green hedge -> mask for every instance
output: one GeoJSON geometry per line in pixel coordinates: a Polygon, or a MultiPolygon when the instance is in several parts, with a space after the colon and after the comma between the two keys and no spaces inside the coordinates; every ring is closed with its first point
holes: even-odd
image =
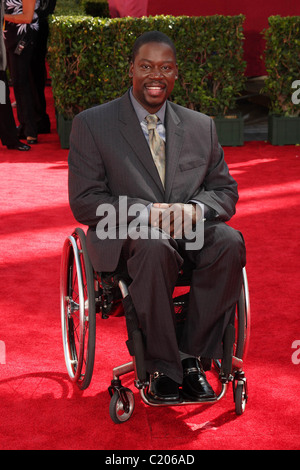
{"type": "Polygon", "coordinates": [[[154,17],[109,19],[78,16],[53,16],[50,21],[49,64],[56,110],[67,118],[71,118],[82,110],[97,104],[106,102],[122,95],[129,86],[128,69],[133,42],[145,30],[160,30],[169,35],[174,41],[178,51],[179,78],[175,86],[171,99],[178,104],[212,115],[223,115],[235,107],[235,100],[243,88],[245,64],[243,57],[243,24],[245,17],[241,15],[232,17],[216,15],[209,17],[183,17],[161,16],[154,17]]]}
{"type": "Polygon", "coordinates": [[[269,28],[263,32],[266,41],[265,58],[266,69],[268,74],[263,91],[270,99],[270,113],[287,116],[300,116],[300,106],[292,103],[292,93],[295,91],[292,86],[293,81],[300,79],[300,16],[288,17],[273,16],[268,19],[269,23],[269,28]]]}

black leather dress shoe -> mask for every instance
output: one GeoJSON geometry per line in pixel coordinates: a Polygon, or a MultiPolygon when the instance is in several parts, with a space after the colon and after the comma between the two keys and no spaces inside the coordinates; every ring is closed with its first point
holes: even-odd
{"type": "Polygon", "coordinates": [[[8,149],[12,150],[27,151],[31,149],[32,148],[28,145],[21,142],[20,142],[16,144],[11,146],[7,146],[8,149]]]}
{"type": "Polygon", "coordinates": [[[152,375],[150,375],[150,382],[148,392],[149,397],[157,401],[172,402],[179,401],[180,397],[179,392],[179,385],[174,381],[170,378],[160,372],[156,372],[152,375]]]}
{"type": "Polygon", "coordinates": [[[212,388],[208,382],[206,376],[199,363],[198,359],[194,358],[187,358],[182,361],[183,371],[184,376],[183,380],[182,391],[184,397],[193,401],[198,400],[214,399],[216,396],[212,388]]]}

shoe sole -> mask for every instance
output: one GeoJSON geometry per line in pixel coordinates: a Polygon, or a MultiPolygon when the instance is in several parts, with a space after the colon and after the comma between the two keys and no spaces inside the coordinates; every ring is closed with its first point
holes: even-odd
{"type": "Polygon", "coordinates": [[[204,395],[200,397],[190,395],[182,391],[182,395],[185,400],[193,402],[197,402],[212,401],[216,400],[217,397],[214,393],[213,397],[212,395],[204,395]]]}
{"type": "Polygon", "coordinates": [[[160,397],[156,395],[152,395],[147,389],[146,395],[147,399],[151,402],[156,403],[161,403],[172,404],[179,403],[183,400],[182,399],[179,395],[175,397],[175,396],[171,398],[172,397],[160,397]]]}

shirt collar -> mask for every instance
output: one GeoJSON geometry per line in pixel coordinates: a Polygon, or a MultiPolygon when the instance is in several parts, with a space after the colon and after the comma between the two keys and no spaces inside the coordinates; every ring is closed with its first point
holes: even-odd
{"type": "MultiPolygon", "coordinates": [[[[143,106],[137,101],[133,95],[132,91],[132,87],[130,90],[130,98],[135,111],[140,122],[144,121],[146,116],[150,113],[149,112],[143,108],[143,106]]],[[[166,107],[166,103],[165,101],[163,105],[159,110],[159,111],[155,113],[158,117],[160,121],[164,124],[166,107]]]]}

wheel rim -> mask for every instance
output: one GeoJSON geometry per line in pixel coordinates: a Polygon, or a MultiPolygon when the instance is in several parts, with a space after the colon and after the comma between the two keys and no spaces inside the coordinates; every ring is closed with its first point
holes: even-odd
{"type": "Polygon", "coordinates": [[[127,421],[131,416],[133,412],[134,408],[134,396],[131,390],[127,389],[122,391],[122,393],[125,393],[128,401],[128,408],[127,412],[124,408],[124,407],[123,403],[118,393],[116,391],[112,397],[110,407],[110,415],[114,422],[119,422],[121,423],[127,421]]]}
{"type": "Polygon", "coordinates": [[[67,370],[70,378],[74,381],[80,380],[83,357],[84,339],[85,331],[83,327],[85,323],[85,299],[82,275],[81,265],[75,238],[71,236],[65,242],[63,251],[61,280],[61,315],[63,342],[65,359],[67,370]]]}
{"type": "Polygon", "coordinates": [[[243,281],[241,293],[237,305],[235,317],[236,339],[235,341],[233,355],[241,359],[245,360],[248,350],[250,334],[250,306],[248,284],[246,272],[245,268],[243,268],[243,281]]]}

